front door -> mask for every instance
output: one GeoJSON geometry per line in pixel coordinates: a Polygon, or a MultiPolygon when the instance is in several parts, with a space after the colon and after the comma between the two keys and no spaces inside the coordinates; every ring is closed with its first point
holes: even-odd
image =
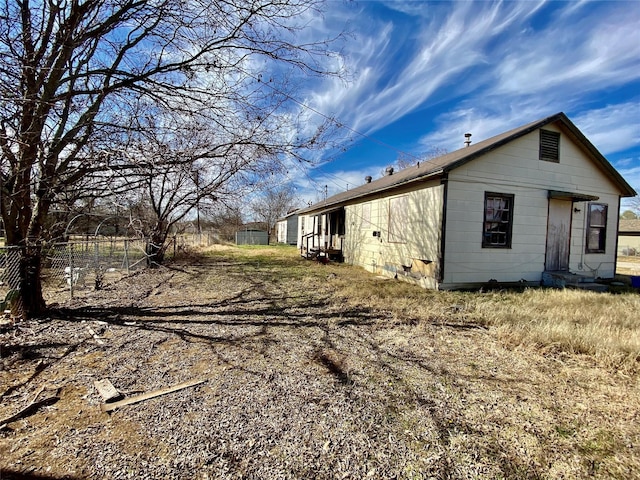
{"type": "Polygon", "coordinates": [[[571,200],[556,199],[552,198],[549,201],[545,267],[546,271],[569,271],[569,265],[570,241],[571,227],[571,217],[573,204],[571,200]]]}

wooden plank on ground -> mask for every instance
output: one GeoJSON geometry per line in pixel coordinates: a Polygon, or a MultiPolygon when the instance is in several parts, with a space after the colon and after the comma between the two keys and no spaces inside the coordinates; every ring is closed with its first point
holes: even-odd
{"type": "Polygon", "coordinates": [[[121,395],[118,391],[108,379],[102,379],[104,380],[93,381],[94,385],[98,392],[102,397],[105,402],[107,402],[121,397],[121,395]]]}
{"type": "Polygon", "coordinates": [[[125,399],[120,401],[101,405],[101,410],[104,412],[109,412],[123,406],[139,402],[166,394],[203,383],[207,381],[207,379],[201,379],[199,380],[192,380],[181,383],[174,386],[161,389],[125,399]]]}
{"type": "Polygon", "coordinates": [[[86,326],[87,329],[89,333],[99,345],[104,345],[104,342],[90,326],[86,326]]]}

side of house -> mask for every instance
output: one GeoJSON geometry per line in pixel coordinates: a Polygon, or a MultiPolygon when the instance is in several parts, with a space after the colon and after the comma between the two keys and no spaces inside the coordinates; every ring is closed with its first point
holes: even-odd
{"type": "Polygon", "coordinates": [[[437,180],[397,190],[393,193],[365,199],[361,202],[346,206],[346,232],[344,246],[344,261],[362,267],[373,273],[393,277],[402,277],[419,284],[426,288],[437,288],[437,279],[439,273],[444,194],[444,188],[441,182],[437,180]]]}
{"type": "Polygon", "coordinates": [[[543,271],[568,271],[606,278],[613,277],[615,270],[617,217],[620,201],[620,189],[558,125],[550,124],[521,137],[451,171],[447,178],[446,247],[442,288],[464,286],[470,283],[486,282],[492,279],[502,282],[539,282],[543,271]],[[551,132],[558,142],[557,160],[540,158],[541,136],[551,132]]]}
{"type": "Polygon", "coordinates": [[[298,245],[302,254],[310,258],[339,259],[376,273],[417,283],[428,288],[466,288],[489,282],[539,284],[545,275],[577,274],[595,278],[611,278],[615,274],[619,199],[637,194],[563,113],[559,113],[429,161],[405,169],[395,174],[391,168],[384,177],[338,194],[301,211],[298,245]]]}
{"type": "Polygon", "coordinates": [[[290,245],[296,245],[298,240],[298,213],[291,213],[286,216],[277,220],[275,228],[276,230],[276,242],[290,245]]]}

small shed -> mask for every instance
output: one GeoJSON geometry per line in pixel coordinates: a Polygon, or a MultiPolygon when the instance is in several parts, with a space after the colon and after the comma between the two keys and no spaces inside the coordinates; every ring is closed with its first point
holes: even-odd
{"type": "Polygon", "coordinates": [[[247,229],[245,230],[241,230],[236,232],[236,245],[269,245],[269,236],[267,231],[252,229],[247,229]]]}
{"type": "Polygon", "coordinates": [[[631,256],[640,255],[640,219],[622,219],[619,221],[618,236],[618,254],[626,256],[631,256]]]}

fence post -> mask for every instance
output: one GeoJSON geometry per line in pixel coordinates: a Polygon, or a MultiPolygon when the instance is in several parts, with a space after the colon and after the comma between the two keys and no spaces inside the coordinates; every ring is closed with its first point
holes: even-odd
{"type": "Polygon", "coordinates": [[[128,238],[124,238],[124,258],[126,269],[127,275],[131,274],[130,273],[130,265],[129,261],[128,252],[129,243],[128,238]]]}
{"type": "Polygon", "coordinates": [[[95,250],[94,254],[95,270],[95,281],[94,283],[96,291],[102,288],[102,281],[100,271],[100,254],[99,250],[100,246],[97,238],[95,238],[95,250]]]}
{"type": "Polygon", "coordinates": [[[73,298],[74,292],[73,286],[74,280],[73,253],[72,249],[72,245],[69,241],[69,243],[67,243],[69,258],[69,276],[68,280],[70,288],[70,297],[73,298]]]}

